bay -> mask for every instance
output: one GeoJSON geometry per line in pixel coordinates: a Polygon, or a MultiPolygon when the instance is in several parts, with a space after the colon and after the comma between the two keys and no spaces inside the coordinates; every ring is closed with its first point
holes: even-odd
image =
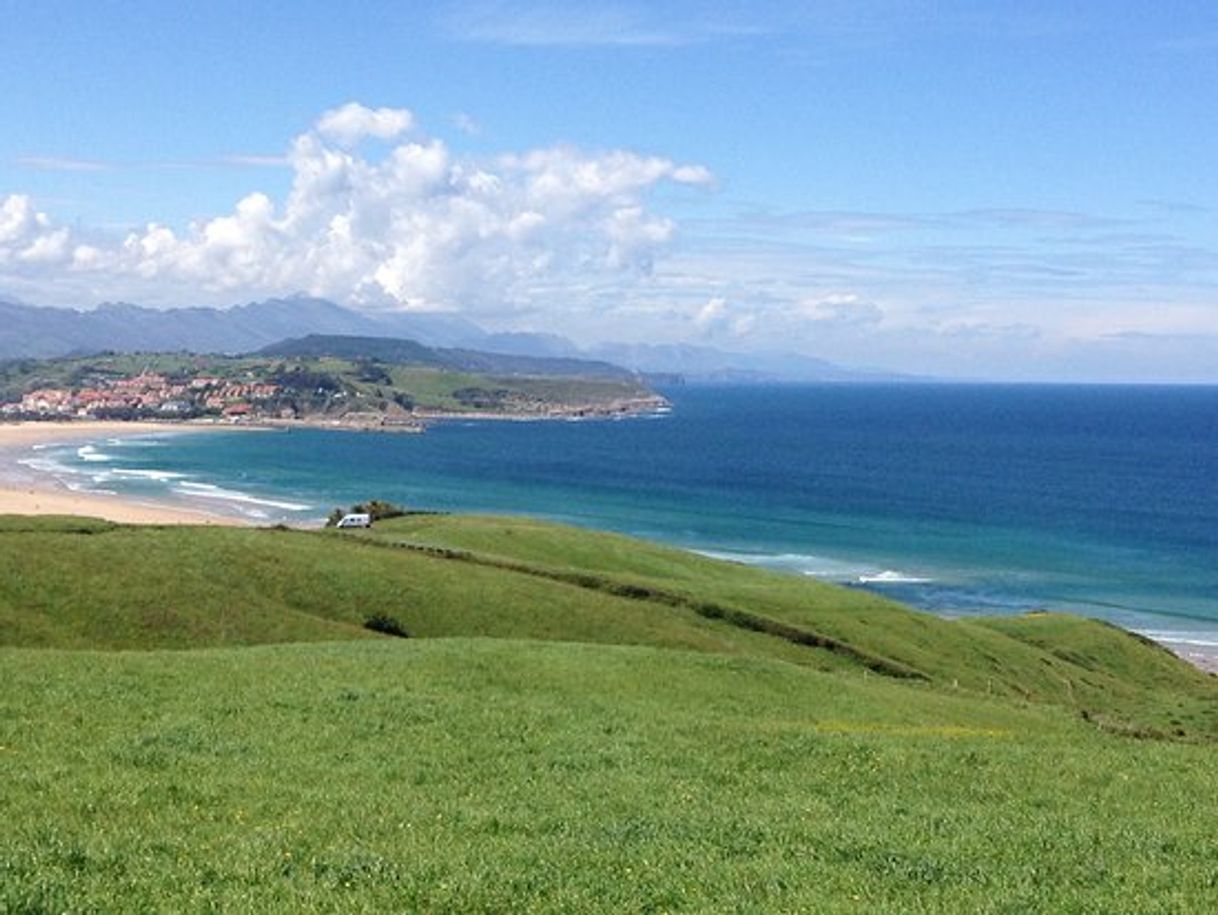
{"type": "Polygon", "coordinates": [[[1066,608],[1181,641],[1218,639],[1218,388],[952,385],[676,387],[671,414],[612,421],[446,422],[419,436],[305,429],[103,441],[40,452],[32,461],[76,487],[202,506],[267,522],[320,520],[330,508],[377,497],[421,509],[521,513],[650,538],[703,552],[871,589],[946,615],[1066,608]]]}

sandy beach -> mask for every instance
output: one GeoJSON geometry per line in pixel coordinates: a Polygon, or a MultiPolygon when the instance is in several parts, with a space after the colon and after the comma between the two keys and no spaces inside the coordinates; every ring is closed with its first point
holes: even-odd
{"type": "MultiPolygon", "coordinates": [[[[0,514],[73,515],[101,518],[119,523],[241,525],[242,519],[179,508],[142,503],[104,494],[78,493],[55,485],[51,478],[15,485],[0,478],[0,514]]],[[[207,431],[211,427],[175,424],[129,422],[86,421],[65,423],[0,423],[0,473],[16,454],[40,444],[82,441],[102,436],[135,436],[151,434],[184,434],[207,431]]]]}

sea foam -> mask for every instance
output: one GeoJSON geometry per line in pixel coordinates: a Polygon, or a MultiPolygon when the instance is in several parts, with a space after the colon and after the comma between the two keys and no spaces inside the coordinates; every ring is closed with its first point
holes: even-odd
{"type": "Polygon", "coordinates": [[[116,468],[106,472],[113,477],[136,479],[144,479],[157,482],[167,482],[185,479],[189,476],[179,472],[151,469],[138,469],[116,468]]]}
{"type": "Polygon", "coordinates": [[[885,570],[872,574],[863,574],[858,576],[857,582],[861,584],[930,584],[933,580],[929,578],[908,574],[893,570],[885,570]]]}
{"type": "Polygon", "coordinates": [[[307,504],[260,498],[244,492],[222,488],[213,484],[190,482],[181,482],[172,490],[181,495],[196,498],[210,499],[247,505],[278,509],[286,511],[299,512],[311,510],[312,506],[307,504]]]}
{"type": "Polygon", "coordinates": [[[93,445],[86,445],[77,449],[76,454],[79,459],[86,462],[110,462],[115,460],[114,456],[97,450],[93,445]]]}
{"type": "Polygon", "coordinates": [[[864,584],[929,583],[931,579],[889,570],[880,570],[873,565],[819,555],[790,552],[763,553],[757,552],[700,549],[693,552],[712,558],[783,571],[796,573],[823,580],[841,583],[864,584]]]}
{"type": "Polygon", "coordinates": [[[1218,636],[1213,632],[1157,630],[1138,629],[1139,634],[1158,642],[1170,645],[1176,645],[1203,648],[1218,648],[1218,636]]]}

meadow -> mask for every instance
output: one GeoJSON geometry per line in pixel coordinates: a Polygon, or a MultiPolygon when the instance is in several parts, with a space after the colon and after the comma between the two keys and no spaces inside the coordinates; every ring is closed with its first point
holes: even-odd
{"type": "Polygon", "coordinates": [[[519,519],[411,515],[360,533],[124,527],[75,519],[0,519],[0,837],[0,911],[957,911],[980,912],[1198,911],[1218,897],[1218,845],[1205,799],[1214,793],[1215,682],[1155,647],[1103,624],[1052,615],[967,623],[934,619],[872,596],[628,540],[519,519]],[[377,613],[399,620],[409,639],[376,634],[363,624],[377,613]]]}

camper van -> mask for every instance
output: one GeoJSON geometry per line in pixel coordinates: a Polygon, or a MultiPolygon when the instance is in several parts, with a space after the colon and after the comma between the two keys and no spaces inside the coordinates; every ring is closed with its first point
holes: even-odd
{"type": "Polygon", "coordinates": [[[336,528],[370,528],[372,523],[371,515],[366,513],[350,513],[344,515],[336,524],[336,528]]]}

